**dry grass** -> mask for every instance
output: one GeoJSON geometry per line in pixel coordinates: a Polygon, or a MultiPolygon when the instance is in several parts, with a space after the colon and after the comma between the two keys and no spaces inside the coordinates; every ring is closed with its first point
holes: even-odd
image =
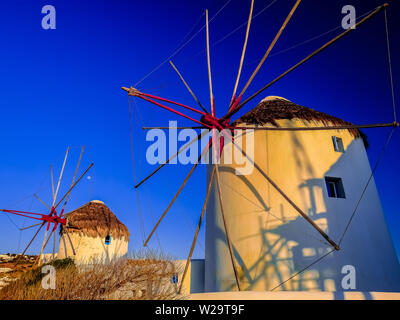
{"type": "Polygon", "coordinates": [[[152,253],[143,256],[134,255],[134,259],[123,259],[107,264],[94,264],[86,266],[75,266],[71,259],[57,260],[51,263],[56,268],[56,289],[46,289],[42,288],[42,268],[38,268],[28,271],[18,280],[0,290],[0,300],[127,300],[138,300],[181,299],[186,298],[177,293],[177,285],[171,284],[171,277],[179,272],[173,262],[164,256],[152,253]]]}

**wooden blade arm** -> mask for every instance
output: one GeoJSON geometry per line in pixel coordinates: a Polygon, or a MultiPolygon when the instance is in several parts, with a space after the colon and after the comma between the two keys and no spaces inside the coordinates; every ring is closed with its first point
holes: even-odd
{"type": "MultiPolygon", "coordinates": [[[[85,147],[83,146],[81,150],[81,151],[77,165],[76,169],[75,170],[73,178],[71,183],[71,187],[72,187],[75,181],[80,165],[84,150],[85,147]]],[[[64,203],[60,212],[60,216],[62,216],[63,213],[69,199],[70,195],[70,193],[69,192],[66,198],[64,203]]]]}
{"type": "Polygon", "coordinates": [[[69,149],[71,148],[68,147],[66,152],[64,160],[60,174],[57,185],[56,190],[54,194],[52,206],[53,209],[54,207],[58,193],[61,182],[61,181],[65,167],[69,152],[69,149]]]}
{"type": "Polygon", "coordinates": [[[22,254],[17,257],[15,262],[14,265],[15,266],[18,262],[20,257],[24,255],[34,240],[35,239],[42,228],[44,226],[45,222],[42,222],[40,226],[37,230],[35,234],[30,241],[22,253],[22,254]]]}
{"type": "Polygon", "coordinates": [[[209,132],[205,131],[201,133],[198,136],[185,145],[167,160],[153,171],[153,172],[140,181],[139,183],[134,186],[135,189],[142,185],[142,184],[150,178],[173,159],[179,155],[182,152],[188,148],[192,144],[200,139],[208,133],[209,132]]]}
{"type": "Polygon", "coordinates": [[[154,227],[153,228],[150,234],[146,240],[144,244],[146,247],[148,243],[158,227],[161,222],[174,203],[184,187],[191,176],[198,165],[201,159],[206,153],[209,149],[211,144],[211,138],[208,144],[203,151],[199,157],[197,161],[193,166],[190,171],[181,185],[173,198],[166,209],[161,216],[154,227]]]}
{"type": "Polygon", "coordinates": [[[94,164],[95,163],[91,163],[87,169],[85,171],[79,178],[70,188],[67,192],[61,199],[57,204],[55,207],[56,209],[62,201],[67,197],[72,190],[80,181],[86,174],[91,168],[94,164]]]}
{"type": "Polygon", "coordinates": [[[208,114],[208,112],[200,102],[199,100],[193,92],[181,74],[173,63],[172,61],[169,61],[170,64],[178,75],[191,95],[202,110],[207,114],[208,114]]]}
{"type": "Polygon", "coordinates": [[[251,0],[251,4],[249,16],[247,24],[246,34],[245,35],[245,39],[242,51],[242,53],[240,61],[239,68],[232,96],[230,105],[228,111],[230,111],[230,109],[236,98],[236,94],[239,82],[242,69],[243,65],[244,58],[247,46],[247,44],[252,17],[254,2],[254,0],[251,0]]]}
{"type": "Polygon", "coordinates": [[[202,209],[197,227],[195,234],[190,250],[185,266],[184,272],[182,277],[181,282],[179,289],[179,293],[181,292],[182,288],[191,260],[193,252],[194,251],[197,240],[198,235],[204,218],[204,215],[208,201],[212,187],[213,182],[215,174],[215,169],[214,167],[211,175],[210,180],[208,187],[204,203],[202,209]]]}
{"type": "MultiPolygon", "coordinates": [[[[239,101],[249,86],[269,55],[271,51],[280,37],[290,20],[301,1],[302,0],[297,0],[286,19],[270,45],[267,50],[265,54],[249,79],[243,89],[239,95],[239,101]]],[[[232,109],[234,109],[234,106],[232,106],[232,109]]]]}
{"type": "Polygon", "coordinates": [[[43,223],[40,223],[36,224],[19,229],[22,231],[33,227],[41,225],[43,223]]]}
{"type": "Polygon", "coordinates": [[[241,103],[234,109],[227,113],[222,119],[224,120],[229,119],[240,110],[243,106],[249,102],[262,92],[293,71],[319,53],[333,44],[337,41],[344,37],[354,30],[359,26],[377,14],[388,6],[387,3],[377,8],[370,14],[364,18],[355,25],[355,29],[351,28],[334,38],[325,44],[305,58],[295,65],[283,73],[251,96],[241,103]]]}
{"type": "Polygon", "coordinates": [[[348,125],[332,126],[310,127],[248,127],[238,126],[231,128],[235,130],[237,129],[244,130],[253,130],[276,131],[302,131],[325,130],[333,130],[356,129],[365,129],[369,128],[390,127],[399,127],[398,121],[393,123],[376,124],[358,125],[348,125]]]}
{"type": "Polygon", "coordinates": [[[41,199],[40,198],[37,194],[33,194],[33,196],[37,199],[45,206],[50,210],[51,210],[50,206],[49,206],[41,199]]]}
{"type": "Polygon", "coordinates": [[[76,255],[76,251],[74,247],[68,231],[67,228],[62,229],[65,231],[65,235],[66,234],[70,244],[74,256],[76,255]]]}
{"type": "Polygon", "coordinates": [[[223,203],[222,198],[222,194],[220,182],[220,177],[219,173],[218,164],[214,165],[216,171],[218,194],[221,212],[221,214],[223,222],[229,250],[232,265],[235,277],[236,284],[239,291],[241,291],[241,287],[238,273],[235,261],[233,249],[228,226],[227,227],[226,217],[224,211],[223,203]]]}
{"type": "Polygon", "coordinates": [[[209,30],[208,9],[207,11],[206,9],[206,37],[207,57],[208,74],[209,86],[210,100],[211,110],[211,114],[214,118],[215,116],[215,106],[213,92],[212,81],[211,70],[210,53],[209,30]]]}

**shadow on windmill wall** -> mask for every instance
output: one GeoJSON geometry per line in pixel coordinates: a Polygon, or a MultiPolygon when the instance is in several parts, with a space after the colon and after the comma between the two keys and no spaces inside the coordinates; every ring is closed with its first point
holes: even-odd
{"type": "MultiPolygon", "coordinates": [[[[386,225],[375,184],[372,180],[347,231],[343,238],[343,233],[370,175],[370,165],[361,139],[355,139],[347,148],[345,153],[325,172],[324,177],[305,180],[298,188],[303,203],[308,203],[308,215],[337,243],[341,241],[341,250],[333,252],[295,277],[291,277],[327,254],[332,248],[312,226],[300,215],[295,218],[287,215],[286,210],[291,210],[287,203],[280,206],[279,212],[274,212],[263,198],[245,176],[239,177],[254,194],[262,211],[276,219],[281,220],[279,224],[271,228],[265,222],[262,216],[258,216],[260,237],[262,242],[259,258],[248,263],[243,251],[239,252],[234,242],[234,252],[237,263],[241,266],[241,278],[246,290],[274,290],[300,291],[304,290],[329,291],[337,291],[337,298],[341,298],[342,280],[345,275],[342,271],[343,266],[349,265],[354,266],[356,273],[356,291],[400,291],[400,269],[396,254],[386,225]],[[346,198],[333,198],[328,196],[325,177],[341,177],[346,198]],[[325,210],[319,212],[317,202],[324,204],[325,210]]],[[[299,173],[305,170],[311,176],[315,176],[312,164],[301,144],[293,132],[292,138],[294,150],[294,156],[299,173]]],[[[219,228],[215,235],[221,242],[226,242],[225,232],[219,228]]],[[[235,290],[236,285],[232,281],[229,290],[235,290]]],[[[235,172],[228,167],[222,167],[224,171],[235,172]]],[[[243,241],[246,239],[236,239],[236,241],[243,241]]]]}

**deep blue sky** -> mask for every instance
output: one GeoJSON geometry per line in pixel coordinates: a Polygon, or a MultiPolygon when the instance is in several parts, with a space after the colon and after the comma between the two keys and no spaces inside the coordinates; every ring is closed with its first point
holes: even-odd
{"type": "MultiPolygon", "coordinates": [[[[87,150],[82,166],[87,166],[92,160],[96,167],[90,174],[91,180],[86,179],[72,195],[69,208],[75,208],[93,199],[103,200],[129,228],[132,234],[130,249],[141,248],[142,239],[136,196],[133,186],[129,133],[129,120],[127,96],[119,87],[133,85],[173,52],[207,7],[211,18],[227,0],[199,1],[100,1],[30,1],[2,2],[0,37],[0,121],[0,208],[43,210],[42,205],[31,197],[21,201],[36,191],[48,202],[50,193],[50,163],[59,170],[66,147],[71,145],[72,160],[76,161],[79,151],[78,146],[85,145],[87,150]],[[47,4],[55,5],[57,15],[57,30],[41,29],[41,7],[47,4]]],[[[266,95],[277,95],[355,123],[392,122],[393,118],[385,38],[384,17],[381,13],[354,32],[279,82],[242,110],[247,111],[266,95]]],[[[247,92],[252,93],[342,30],[342,28],[292,50],[276,55],[280,51],[339,26],[342,18],[341,9],[345,4],[353,4],[359,16],[383,3],[376,0],[303,0],[266,63],[247,92]]],[[[159,229],[159,236],[163,250],[181,258],[186,257],[205,192],[205,170],[200,167],[159,229]]],[[[212,71],[217,114],[223,116],[231,95],[241,51],[245,28],[243,28],[212,48],[212,71]]],[[[400,220],[398,201],[400,133],[397,131],[375,176],[386,218],[398,252],[400,252],[400,220]]],[[[279,0],[253,21],[241,84],[241,88],[282,23],[294,1],[279,0]]],[[[190,168],[170,165],[140,191],[145,227],[147,235],[153,224],[151,215],[158,218],[190,168]]],[[[208,106],[208,88],[205,52],[205,33],[203,29],[173,60],[203,103],[208,106]]],[[[142,90],[193,105],[192,100],[169,65],[165,64],[137,87],[142,90]]],[[[247,20],[250,1],[232,0],[211,24],[211,44],[220,39],[247,20]]],[[[399,22],[395,19],[400,13],[399,2],[391,0],[388,12],[396,95],[400,85],[400,71],[399,22]]],[[[25,231],[19,244],[20,234],[6,216],[0,215],[0,252],[15,252],[28,242],[33,232],[25,231]]],[[[141,101],[138,105],[144,125],[166,125],[177,117],[141,101]]],[[[146,146],[143,133],[135,122],[134,139],[138,178],[152,170],[145,162],[144,151],[146,146]]],[[[390,129],[366,129],[371,146],[368,152],[373,164],[390,129]]],[[[255,15],[273,0],[255,0],[255,15]]],[[[73,161],[66,170],[63,191],[70,181],[73,168],[73,161]]],[[[202,233],[195,257],[203,256],[204,237],[202,233]]],[[[38,252],[41,243],[38,239],[29,252],[38,252]]],[[[18,225],[27,225],[31,222],[12,217],[18,225]]],[[[179,125],[191,124],[179,119],[179,125]]],[[[195,31],[205,22],[202,18],[195,31]]],[[[151,246],[158,248],[154,238],[151,246]]]]}

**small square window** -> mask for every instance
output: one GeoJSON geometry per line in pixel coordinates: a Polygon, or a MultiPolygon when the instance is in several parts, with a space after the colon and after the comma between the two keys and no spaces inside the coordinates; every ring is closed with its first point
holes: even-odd
{"type": "Polygon", "coordinates": [[[178,282],[178,275],[173,275],[171,278],[171,283],[173,284],[177,284],[178,282]]]}
{"type": "Polygon", "coordinates": [[[342,180],[341,178],[331,177],[325,177],[326,186],[327,188],[328,196],[332,198],[345,198],[345,194],[343,185],[342,180]]]}
{"type": "Polygon", "coordinates": [[[105,239],[105,245],[110,245],[111,243],[111,235],[107,235],[105,239]]]}
{"type": "Polygon", "coordinates": [[[332,138],[334,149],[337,153],[338,152],[344,153],[344,148],[342,139],[338,137],[334,136],[332,136],[332,138]]]}

